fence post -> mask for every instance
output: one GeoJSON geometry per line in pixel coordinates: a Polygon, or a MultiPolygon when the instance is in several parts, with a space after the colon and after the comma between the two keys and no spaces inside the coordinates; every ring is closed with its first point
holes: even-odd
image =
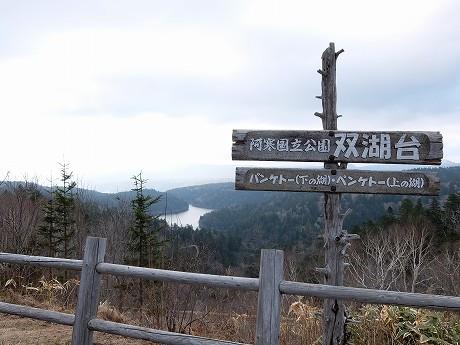
{"type": "Polygon", "coordinates": [[[284,253],[280,250],[272,250],[262,249],[260,261],[259,286],[256,334],[256,345],[278,345],[280,332],[281,304],[281,294],[279,288],[280,283],[283,279],[284,271],[284,253]]]}
{"type": "Polygon", "coordinates": [[[104,260],[106,245],[106,238],[87,237],[85,248],[79,288],[78,293],[78,297],[72,336],[72,345],[93,345],[92,338],[93,332],[88,329],[88,322],[96,316],[99,300],[100,275],[96,270],[96,265],[104,260]]]}

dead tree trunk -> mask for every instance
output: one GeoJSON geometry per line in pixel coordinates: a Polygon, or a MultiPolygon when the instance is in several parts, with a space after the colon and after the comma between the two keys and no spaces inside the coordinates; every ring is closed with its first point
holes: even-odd
{"type": "MultiPolygon", "coordinates": [[[[344,267],[344,258],[345,252],[349,245],[349,239],[347,234],[342,228],[343,220],[347,213],[343,214],[340,213],[340,208],[341,194],[335,193],[335,187],[331,185],[331,193],[324,193],[324,221],[325,259],[326,267],[316,269],[325,275],[325,284],[337,286],[343,285],[344,267]]],[[[318,97],[322,100],[323,113],[314,113],[321,118],[324,130],[330,130],[330,141],[334,139],[334,130],[337,130],[337,118],[339,117],[336,112],[336,60],[338,56],[343,50],[335,52],[335,48],[334,43],[330,43],[330,47],[326,49],[322,55],[322,69],[317,71],[322,75],[322,95],[318,97]]],[[[324,304],[323,318],[324,326],[324,334],[323,345],[341,345],[346,343],[346,313],[344,304],[341,301],[333,299],[325,299],[324,304]]],[[[330,155],[330,162],[324,164],[325,169],[331,169],[334,176],[336,169],[346,169],[346,163],[340,164],[334,161],[334,155],[330,155]]]]}

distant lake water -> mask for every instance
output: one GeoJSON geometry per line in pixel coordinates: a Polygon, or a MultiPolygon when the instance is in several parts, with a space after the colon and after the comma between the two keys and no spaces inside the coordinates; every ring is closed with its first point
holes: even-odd
{"type": "Polygon", "coordinates": [[[165,219],[169,225],[178,224],[176,225],[183,226],[190,225],[195,228],[199,228],[199,220],[201,216],[209,212],[213,211],[212,209],[208,209],[196,207],[190,204],[188,211],[172,214],[167,214],[165,218],[164,215],[160,216],[160,219],[165,219]]]}

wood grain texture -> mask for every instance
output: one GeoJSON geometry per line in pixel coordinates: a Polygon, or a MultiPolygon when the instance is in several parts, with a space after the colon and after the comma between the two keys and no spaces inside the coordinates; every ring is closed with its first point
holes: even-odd
{"type": "Polygon", "coordinates": [[[313,284],[298,282],[284,281],[280,283],[280,291],[284,294],[324,298],[332,298],[355,301],[363,303],[395,305],[408,306],[440,310],[460,311],[460,297],[454,296],[445,296],[426,294],[400,292],[381,290],[358,288],[338,286],[333,286],[318,284],[313,284]]]}
{"type": "Polygon", "coordinates": [[[119,276],[124,276],[134,278],[141,278],[150,280],[174,282],[184,284],[196,284],[214,287],[237,289],[241,290],[258,291],[259,287],[259,279],[255,278],[250,278],[227,276],[214,275],[195,273],[146,268],[133,266],[121,265],[106,263],[101,263],[97,265],[97,272],[104,274],[111,274],[119,276]]]}
{"type": "MultiPolygon", "coordinates": [[[[321,131],[279,130],[233,130],[232,160],[287,161],[318,162],[331,162],[329,161],[356,163],[376,163],[440,165],[443,154],[442,136],[439,132],[383,131],[341,131],[329,129],[321,131]],[[397,158],[397,144],[404,134],[404,143],[410,142],[412,136],[421,144],[418,148],[419,158],[413,159],[397,158]],[[386,153],[391,156],[387,158],[382,152],[383,157],[368,157],[370,145],[369,141],[373,136],[379,141],[378,150],[380,155],[380,143],[382,135],[390,135],[390,147],[386,153]],[[357,134],[358,138],[354,146],[356,151],[350,149],[349,158],[345,156],[349,147],[347,140],[353,140],[352,134],[357,134]],[[323,146],[323,152],[318,152],[318,142],[328,140],[330,145],[328,151],[323,146]],[[347,150],[342,149],[336,152],[337,148],[337,143],[344,135],[348,135],[343,145],[347,150]],[[262,139],[262,146],[254,145],[258,139],[262,139]],[[272,146],[263,140],[273,139],[272,146]],[[294,148],[293,144],[297,139],[299,146],[294,148]],[[287,142],[288,146],[280,145],[287,142]],[[369,138],[364,138],[365,134],[369,138]]],[[[404,157],[410,156],[408,151],[402,148],[404,157]]]]}
{"type": "Polygon", "coordinates": [[[281,309],[281,296],[279,288],[279,284],[283,280],[284,258],[283,252],[279,250],[270,250],[262,249],[260,261],[260,284],[258,298],[258,307],[256,325],[256,337],[255,341],[256,345],[279,345],[281,309]]]}
{"type": "MultiPolygon", "coordinates": [[[[341,194],[325,193],[324,198],[324,225],[325,255],[326,273],[324,276],[324,281],[326,285],[342,286],[344,282],[344,251],[349,244],[348,238],[343,236],[344,232],[342,228],[343,224],[343,219],[340,215],[341,194]]],[[[340,345],[345,344],[346,326],[346,310],[343,301],[339,300],[337,296],[330,296],[334,298],[324,300],[323,313],[324,334],[323,339],[323,344],[332,345],[340,345]]]]}
{"type": "Polygon", "coordinates": [[[245,344],[221,340],[218,340],[195,336],[182,334],[147,328],[137,326],[129,325],[96,319],[92,319],[87,326],[93,331],[96,331],[118,335],[124,336],[126,337],[151,341],[157,343],[173,345],[243,345],[245,344]]]}
{"type": "MultiPolygon", "coordinates": [[[[347,245],[347,241],[343,244],[334,239],[342,235],[342,227],[343,219],[340,215],[341,193],[324,193],[324,239],[325,257],[324,278],[325,284],[334,285],[343,285],[344,265],[344,261],[342,250],[347,245]]],[[[336,96],[336,58],[335,47],[334,43],[330,43],[329,47],[322,53],[322,70],[326,73],[322,77],[321,90],[322,88],[322,99],[323,115],[322,122],[324,130],[328,130],[330,135],[335,135],[332,131],[337,130],[336,96]]],[[[323,345],[344,345],[346,342],[346,313],[345,306],[342,301],[333,298],[324,300],[323,311],[323,325],[324,329],[323,340],[323,345]]],[[[324,168],[336,171],[340,168],[346,169],[346,164],[344,165],[329,161],[329,163],[324,163],[324,168]]]]}
{"type": "Polygon", "coordinates": [[[393,194],[416,195],[439,195],[440,181],[436,173],[418,172],[402,172],[332,169],[301,169],[255,168],[237,167],[235,175],[235,189],[241,190],[280,191],[307,192],[325,192],[371,194],[393,194]]]}
{"type": "Polygon", "coordinates": [[[2,313],[35,319],[64,325],[73,326],[75,318],[74,315],[53,311],[42,309],[19,305],[0,302],[0,313],[2,313]]]}
{"type": "Polygon", "coordinates": [[[73,270],[77,270],[77,271],[82,269],[82,260],[65,259],[59,258],[36,256],[22,255],[18,254],[4,253],[0,253],[0,262],[14,264],[27,265],[41,267],[45,267],[62,269],[73,270]]]}
{"type": "Polygon", "coordinates": [[[99,301],[100,275],[96,270],[96,265],[104,260],[106,245],[106,238],[87,237],[86,242],[80,282],[78,293],[78,297],[75,318],[75,322],[72,334],[72,345],[92,345],[93,332],[88,327],[88,322],[92,319],[96,317],[99,301]]]}

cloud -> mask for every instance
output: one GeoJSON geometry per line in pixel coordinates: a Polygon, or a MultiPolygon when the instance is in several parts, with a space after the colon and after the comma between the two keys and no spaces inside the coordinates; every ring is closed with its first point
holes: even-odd
{"type": "Polygon", "coordinates": [[[460,29],[457,16],[460,6],[457,1],[390,1],[378,3],[366,1],[324,1],[319,3],[292,0],[216,1],[112,1],[99,0],[68,3],[52,1],[9,3],[2,4],[0,19],[0,91],[2,98],[0,109],[4,127],[11,128],[1,139],[2,144],[11,148],[4,156],[8,170],[25,171],[45,176],[64,155],[87,180],[98,181],[94,177],[102,170],[114,176],[129,176],[141,167],[159,175],[172,176],[188,165],[229,165],[230,135],[233,128],[320,129],[320,122],[312,113],[321,110],[321,103],[313,97],[320,94],[320,55],[331,40],[346,51],[338,61],[338,112],[345,116],[339,120],[340,129],[376,129],[439,130],[445,134],[445,156],[451,160],[460,160],[460,141],[455,134],[459,110],[460,74],[460,47],[457,43],[460,29]],[[137,140],[141,149],[137,154],[129,146],[137,140]]]}
{"type": "Polygon", "coordinates": [[[295,117],[302,112],[309,114],[317,110],[318,104],[314,99],[320,88],[320,77],[314,72],[320,66],[320,55],[331,35],[345,51],[338,64],[339,100],[344,112],[359,109],[365,110],[410,108],[414,111],[427,112],[443,107],[444,112],[458,109],[454,94],[460,81],[450,76],[459,74],[458,60],[460,53],[458,45],[451,46],[448,53],[435,53],[440,42],[453,42],[459,33],[453,13],[455,2],[406,2],[397,6],[393,3],[371,4],[361,1],[352,1],[346,4],[335,2],[318,5],[297,1],[234,2],[233,6],[203,2],[191,13],[184,2],[171,2],[170,6],[140,1],[124,22],[119,18],[125,9],[122,5],[111,6],[102,1],[96,3],[91,15],[86,18],[82,15],[89,5],[57,6],[51,17],[70,16],[70,25],[59,19],[52,30],[45,30],[36,38],[32,49],[15,61],[16,66],[7,63],[5,68],[18,76],[21,85],[40,84],[43,91],[40,97],[50,104],[45,96],[59,94],[62,101],[61,114],[98,113],[111,113],[117,116],[130,116],[144,111],[167,112],[172,116],[205,115],[216,120],[227,120],[232,118],[295,117]],[[330,25],[323,25],[322,17],[317,14],[324,11],[330,15],[330,25]]]}

